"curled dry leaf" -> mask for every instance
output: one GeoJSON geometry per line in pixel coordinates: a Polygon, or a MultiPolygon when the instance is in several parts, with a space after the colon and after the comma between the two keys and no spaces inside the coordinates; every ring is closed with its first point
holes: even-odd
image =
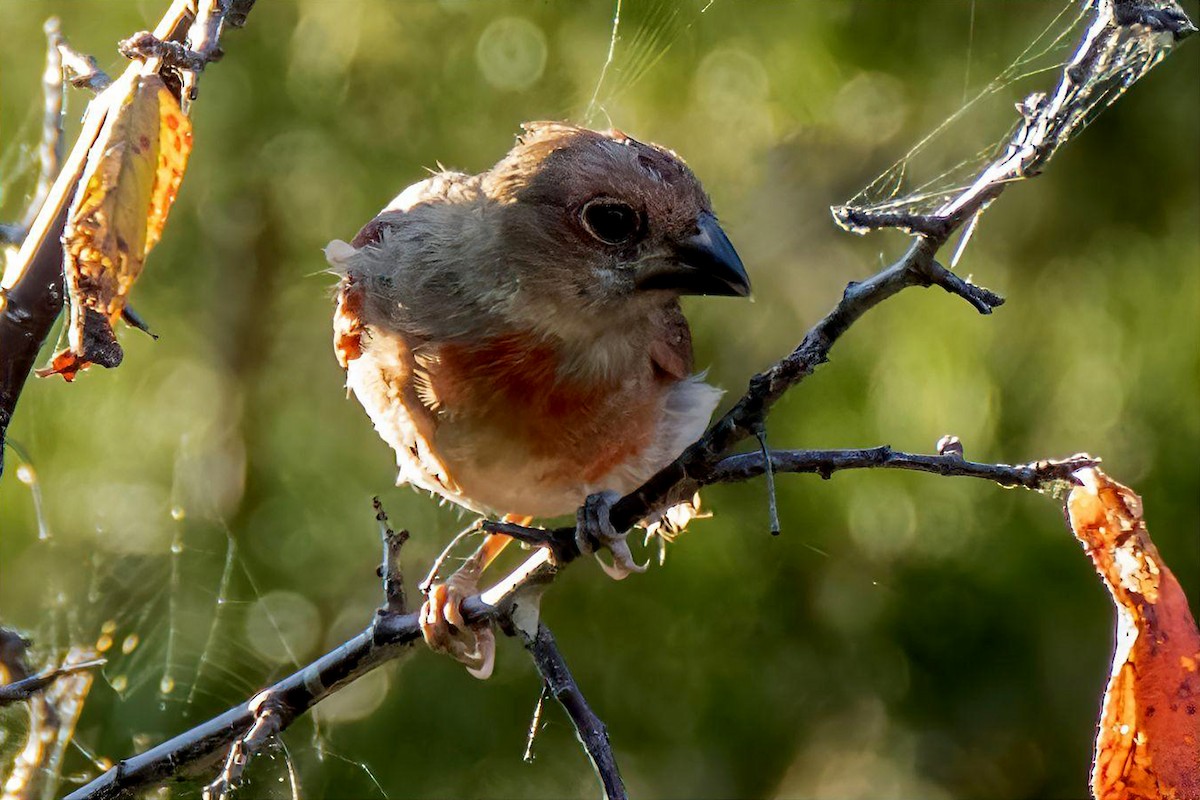
{"type": "Polygon", "coordinates": [[[1067,502],[1070,524],[1114,598],[1118,618],[1113,664],[1099,725],[1092,775],[1092,792],[1098,800],[1167,798],[1171,800],[1200,799],[1200,635],[1180,584],[1162,561],[1146,530],[1140,497],[1093,467],[1075,473],[1083,484],[1073,489],[1067,502]]]}
{"type": "Polygon", "coordinates": [[[191,146],[191,124],[158,74],[129,71],[92,102],[107,104],[104,125],[90,151],[64,230],[64,270],[71,308],[68,332],[69,348],[55,355],[49,368],[37,371],[39,375],[60,374],[70,382],[78,371],[93,363],[115,368],[124,356],[112,330],[118,318],[122,317],[129,292],[141,272],[146,255],[158,241],[183,176],[191,146]]]}

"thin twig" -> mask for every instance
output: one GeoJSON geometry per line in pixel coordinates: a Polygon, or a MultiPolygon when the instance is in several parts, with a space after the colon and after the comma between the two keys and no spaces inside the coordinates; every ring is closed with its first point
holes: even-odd
{"type": "Polygon", "coordinates": [[[74,87],[88,90],[97,93],[108,87],[111,83],[111,78],[100,68],[96,59],[73,48],[61,33],[57,38],[56,45],[62,59],[62,64],[69,81],[74,87]]]}
{"type": "Polygon", "coordinates": [[[906,288],[937,286],[964,299],[984,314],[1003,303],[1003,298],[986,289],[967,282],[947,270],[933,259],[938,245],[933,239],[918,237],[902,258],[867,280],[849,284],[833,309],[809,331],[793,352],[767,370],[753,377],[746,392],[735,405],[674,461],[612,506],[611,521],[618,530],[629,529],[639,521],[693,495],[712,466],[739,443],[754,435],[777,400],[827,361],[833,345],[865,313],[906,288]]]}
{"type": "Polygon", "coordinates": [[[0,685],[0,707],[28,700],[59,678],[82,671],[99,667],[107,663],[106,659],[100,658],[71,664],[65,664],[61,667],[50,670],[2,685],[0,685]]]}
{"type": "Polygon", "coordinates": [[[479,532],[486,523],[482,520],[478,520],[468,527],[458,533],[441,552],[435,560],[426,576],[417,587],[423,593],[428,594],[429,590],[440,575],[440,571],[457,545],[466,538],[479,532]]]}
{"type": "Polygon", "coordinates": [[[0,687],[0,706],[19,701],[28,703],[29,721],[25,744],[13,760],[3,786],[3,800],[31,800],[55,795],[60,777],[66,748],[73,739],[76,724],[92,682],[89,670],[106,662],[93,647],[71,647],[65,658],[66,666],[33,675],[26,664],[25,656],[30,643],[14,631],[0,627],[0,666],[12,682],[0,687]]]}
{"type": "Polygon", "coordinates": [[[769,531],[772,536],[778,536],[781,532],[781,526],[779,521],[778,506],[775,484],[774,471],[766,436],[765,425],[759,427],[756,433],[765,468],[764,473],[766,480],[768,496],[768,511],[769,531]]]}
{"type": "Polygon", "coordinates": [[[44,24],[43,28],[47,41],[45,68],[42,76],[43,106],[42,132],[39,148],[39,175],[35,190],[22,222],[22,226],[26,231],[31,227],[38,212],[48,196],[60,170],[63,154],[62,131],[64,82],[62,57],[57,45],[61,38],[60,23],[57,17],[50,17],[44,24]]]}
{"type": "Polygon", "coordinates": [[[203,791],[203,800],[225,800],[240,782],[245,769],[252,757],[290,722],[287,712],[287,706],[274,695],[270,689],[255,696],[248,704],[248,708],[254,715],[254,720],[246,734],[231,745],[221,772],[203,791]]]}
{"type": "Polygon", "coordinates": [[[164,65],[182,70],[199,71],[208,63],[208,57],[192,50],[179,42],[161,39],[149,31],[141,31],[120,42],[118,48],[120,53],[129,59],[145,61],[156,58],[161,59],[164,65]]]}
{"type": "MultiPolygon", "coordinates": [[[[1092,22],[1077,45],[1070,61],[1063,67],[1057,84],[1050,93],[1034,92],[1017,106],[1022,119],[1001,154],[984,168],[967,188],[930,214],[881,210],[844,205],[831,208],[835,221],[846,230],[861,234],[890,227],[935,240],[939,246],[967,221],[973,219],[1013,182],[1037,176],[1067,141],[1088,123],[1090,103],[1106,102],[1095,94],[1096,87],[1104,84],[1105,71],[1129,49],[1129,39],[1152,39],[1156,34],[1169,33],[1176,44],[1198,30],[1176,3],[1147,3],[1136,0],[1099,0],[1092,4],[1092,22]],[[1136,30],[1135,26],[1145,26],[1145,31],[1136,30]]],[[[1141,77],[1169,48],[1148,40],[1145,58],[1125,67],[1141,70],[1121,77],[1126,87],[1141,77]]]]}
{"type": "Polygon", "coordinates": [[[547,547],[553,552],[556,562],[565,563],[574,558],[578,551],[574,549],[574,537],[570,538],[573,546],[564,550],[564,539],[555,531],[496,520],[486,520],[481,523],[482,530],[486,532],[506,535],[523,543],[537,547],[547,547]]]}
{"type": "Polygon", "coordinates": [[[406,599],[403,576],[399,558],[401,549],[410,536],[407,530],[394,531],[389,526],[387,516],[378,497],[373,497],[373,505],[380,528],[383,552],[379,574],[382,580],[385,603],[379,613],[398,614],[406,614],[406,599]]]}
{"type": "Polygon", "coordinates": [[[534,751],[535,740],[541,729],[541,720],[543,713],[545,701],[549,693],[549,687],[544,681],[541,686],[531,719],[527,735],[526,744],[522,759],[526,764],[532,764],[535,758],[534,751]]]}
{"type": "Polygon", "coordinates": [[[192,51],[201,58],[199,67],[185,70],[183,74],[183,94],[189,103],[197,97],[199,73],[206,64],[219,59],[222,53],[219,46],[221,29],[230,6],[230,0],[199,0],[197,18],[188,35],[188,44],[192,51]]]}
{"type": "Polygon", "coordinates": [[[616,800],[628,797],[613,751],[606,726],[590,707],[570,671],[549,629],[543,624],[539,624],[534,638],[524,637],[526,646],[546,686],[569,716],[578,736],[600,779],[607,799],[616,800]]]}

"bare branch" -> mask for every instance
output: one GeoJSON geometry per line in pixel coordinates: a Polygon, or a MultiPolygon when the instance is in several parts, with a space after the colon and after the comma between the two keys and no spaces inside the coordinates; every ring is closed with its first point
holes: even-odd
{"type": "MultiPolygon", "coordinates": [[[[363,632],[269,688],[269,693],[279,701],[280,731],[323,698],[405,651],[406,646],[421,637],[417,612],[404,614],[380,613],[363,632]]],[[[954,456],[912,455],[883,447],[859,450],[773,451],[770,458],[777,472],[809,472],[824,475],[844,469],[890,468],[982,478],[1004,485],[1043,490],[1054,480],[1069,480],[1072,470],[1098,463],[1088,456],[1016,466],[971,463],[954,456]]],[[[126,797],[139,789],[169,778],[201,774],[256,721],[248,701],[139,755],[133,756],[67,797],[76,800],[126,797]]],[[[467,625],[510,620],[514,598],[552,580],[557,571],[580,556],[572,528],[543,530],[506,523],[484,523],[484,528],[526,541],[543,542],[547,545],[490,590],[464,600],[461,610],[467,625]]],[[[700,483],[740,482],[763,473],[766,464],[760,452],[721,459],[700,483]]],[[[523,634],[527,642],[541,638],[543,625],[532,639],[523,634]]]]}
{"type": "Polygon", "coordinates": [[[769,531],[771,535],[778,536],[781,532],[781,526],[779,521],[777,497],[775,486],[775,473],[772,460],[769,456],[765,425],[760,427],[756,434],[764,462],[764,473],[766,481],[768,497],[769,531]]]}
{"type": "Polygon", "coordinates": [[[120,42],[118,48],[121,54],[130,59],[146,61],[154,58],[161,59],[165,66],[195,72],[201,70],[209,62],[209,57],[188,48],[179,42],[161,39],[148,31],[141,31],[120,42]]]}
{"type": "Polygon", "coordinates": [[[606,726],[590,707],[570,671],[549,629],[543,624],[539,624],[535,636],[531,638],[523,635],[524,643],[547,687],[569,716],[579,739],[591,761],[603,786],[606,799],[616,800],[628,797],[614,755],[606,726]]]}
{"type": "MultiPolygon", "coordinates": [[[[770,452],[770,464],[776,473],[813,473],[827,479],[835,472],[851,469],[893,469],[924,472],[945,476],[969,477],[986,480],[1008,487],[1021,487],[1037,491],[1046,491],[1058,482],[1076,482],[1072,475],[1076,470],[1097,465],[1100,460],[1085,454],[1079,454],[1060,460],[1044,460],[1016,466],[965,461],[959,454],[923,455],[896,451],[886,446],[864,449],[824,450],[787,450],[770,452]]],[[[744,481],[765,473],[767,462],[761,451],[726,457],[716,465],[705,483],[727,483],[744,481]]]]}
{"type": "Polygon", "coordinates": [[[535,758],[534,747],[536,738],[541,729],[541,720],[545,702],[550,688],[543,681],[532,715],[526,741],[526,746],[522,758],[525,763],[532,764],[535,758]]]}
{"type": "Polygon", "coordinates": [[[484,520],[481,527],[485,532],[503,534],[524,543],[537,547],[546,547],[552,550],[556,563],[565,564],[579,555],[574,542],[573,532],[570,538],[570,546],[558,532],[502,521],[484,520]]]}
{"type": "Polygon", "coordinates": [[[74,735],[76,724],[93,681],[89,669],[104,663],[94,647],[71,647],[65,658],[66,666],[33,676],[24,659],[30,643],[14,631],[0,627],[0,666],[12,682],[0,687],[0,706],[19,701],[28,702],[29,722],[25,744],[15,758],[3,786],[3,800],[31,800],[55,795],[65,752],[74,735]]]}

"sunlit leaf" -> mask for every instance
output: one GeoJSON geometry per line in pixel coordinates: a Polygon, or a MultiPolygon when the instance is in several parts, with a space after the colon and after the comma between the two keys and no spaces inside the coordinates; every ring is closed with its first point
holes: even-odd
{"type": "Polygon", "coordinates": [[[1069,521],[1115,601],[1118,618],[1113,664],[1098,731],[1091,789],[1098,800],[1200,797],[1200,634],[1181,586],[1163,562],[1146,529],[1140,496],[1093,468],[1077,472],[1083,483],[1072,491],[1068,500],[1069,521]]]}
{"type": "Polygon", "coordinates": [[[94,102],[108,103],[104,125],[90,152],[64,233],[65,275],[71,306],[68,334],[69,348],[55,355],[50,367],[38,375],[60,374],[68,380],[92,362],[109,368],[119,365],[123,355],[112,328],[124,312],[129,291],[140,274],[149,251],[158,241],[181,182],[191,147],[191,125],[159,75],[127,73],[94,102]]]}

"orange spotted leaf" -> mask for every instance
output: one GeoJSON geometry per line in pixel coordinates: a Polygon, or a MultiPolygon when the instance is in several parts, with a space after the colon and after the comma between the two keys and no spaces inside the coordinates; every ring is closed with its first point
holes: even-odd
{"type": "Polygon", "coordinates": [[[1182,588],[1162,560],[1149,535],[1143,518],[1141,497],[1093,468],[1075,473],[1083,484],[1073,489],[1067,503],[1070,524],[1108,588],[1117,608],[1116,645],[1098,731],[1092,775],[1092,791],[1097,800],[1200,799],[1200,636],[1182,588]]]}
{"type": "Polygon", "coordinates": [[[106,104],[104,125],[90,150],[64,232],[65,276],[71,307],[68,334],[69,349],[57,354],[49,367],[37,374],[60,374],[68,380],[92,362],[111,368],[119,364],[123,354],[112,329],[123,313],[130,290],[142,271],[146,255],[158,241],[183,176],[191,146],[191,124],[158,74],[140,74],[130,69],[93,102],[106,104]]]}

